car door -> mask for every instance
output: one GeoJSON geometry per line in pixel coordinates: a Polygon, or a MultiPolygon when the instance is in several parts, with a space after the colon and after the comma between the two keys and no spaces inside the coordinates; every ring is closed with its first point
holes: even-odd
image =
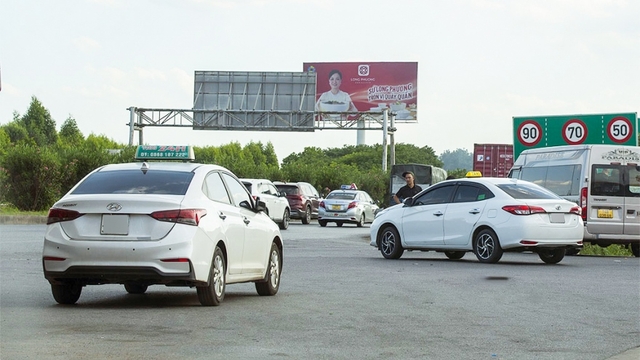
{"type": "MultiPolygon", "coordinates": [[[[207,214],[207,216],[218,216],[221,220],[222,226],[221,233],[224,239],[227,250],[227,266],[229,275],[242,273],[242,255],[244,250],[245,234],[246,225],[243,221],[244,217],[239,208],[235,206],[229,194],[229,192],[218,171],[207,174],[205,179],[206,191],[208,197],[217,203],[217,214],[207,214]]],[[[216,229],[204,229],[209,234],[215,234],[216,229]]],[[[221,239],[213,237],[212,240],[214,244],[221,239]]]]}
{"type": "Polygon", "coordinates": [[[423,247],[433,245],[444,245],[444,229],[443,222],[448,203],[454,190],[454,184],[446,184],[439,186],[434,186],[413,200],[410,206],[405,209],[402,220],[402,237],[408,247],[423,247]]]}
{"type": "Polygon", "coordinates": [[[283,217],[284,211],[288,203],[289,202],[279,195],[279,193],[276,187],[272,183],[266,182],[261,184],[261,196],[267,196],[269,199],[269,213],[270,217],[276,220],[281,220],[283,217]]]}
{"type": "Polygon", "coordinates": [[[301,186],[300,186],[307,197],[310,200],[312,209],[312,214],[315,216],[313,217],[317,216],[320,199],[320,196],[316,189],[310,184],[308,183],[301,183],[301,186]]]}
{"type": "Polygon", "coordinates": [[[222,176],[228,188],[234,203],[242,217],[242,221],[245,227],[244,238],[243,240],[244,244],[241,259],[242,274],[252,273],[259,274],[263,274],[266,264],[267,254],[271,245],[271,239],[268,238],[267,223],[274,225],[265,213],[260,212],[256,212],[242,205],[244,203],[250,207],[254,206],[251,196],[241,182],[231,175],[223,172],[222,176]]]}
{"type": "Polygon", "coordinates": [[[372,222],[375,216],[375,213],[377,209],[377,206],[368,193],[362,191],[361,196],[363,203],[364,201],[365,207],[365,218],[367,222],[372,222]]]}
{"type": "Polygon", "coordinates": [[[458,185],[454,194],[452,202],[448,205],[444,217],[444,243],[447,245],[463,245],[468,244],[471,246],[470,238],[476,224],[481,217],[487,203],[486,199],[493,197],[488,189],[478,184],[464,183],[458,185]]]}

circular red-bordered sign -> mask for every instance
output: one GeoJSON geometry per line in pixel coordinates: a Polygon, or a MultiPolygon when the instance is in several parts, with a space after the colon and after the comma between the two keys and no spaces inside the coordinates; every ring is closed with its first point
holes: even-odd
{"type": "Polygon", "coordinates": [[[577,145],[582,143],[587,139],[588,130],[586,124],[582,121],[578,119],[571,119],[565,123],[562,129],[562,134],[563,138],[567,144],[572,145],[577,145]]]}
{"type": "Polygon", "coordinates": [[[518,128],[517,133],[518,139],[522,145],[529,146],[534,146],[539,143],[543,136],[542,127],[536,122],[532,120],[527,120],[522,123],[518,128]]]}
{"type": "Polygon", "coordinates": [[[609,138],[613,141],[617,143],[624,143],[628,141],[633,135],[633,128],[632,124],[630,120],[622,116],[618,116],[613,118],[609,123],[607,127],[607,134],[609,138]]]}

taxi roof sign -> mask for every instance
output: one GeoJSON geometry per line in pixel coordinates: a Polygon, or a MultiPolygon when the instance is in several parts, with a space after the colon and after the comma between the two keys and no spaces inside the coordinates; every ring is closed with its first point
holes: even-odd
{"type": "Polygon", "coordinates": [[[173,145],[138,145],[135,155],[135,159],[140,160],[172,160],[193,161],[195,158],[193,147],[184,145],[177,146],[173,145]]]}
{"type": "Polygon", "coordinates": [[[465,177],[470,178],[478,177],[482,177],[482,173],[479,171],[470,171],[466,173],[465,177]]]}

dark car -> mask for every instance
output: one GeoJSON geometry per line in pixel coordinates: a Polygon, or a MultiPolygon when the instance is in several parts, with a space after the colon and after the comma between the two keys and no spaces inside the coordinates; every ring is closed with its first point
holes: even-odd
{"type": "Polygon", "coordinates": [[[308,183],[304,182],[273,182],[281,193],[285,193],[291,209],[290,219],[301,219],[303,224],[309,224],[312,218],[317,218],[318,214],[318,208],[321,197],[315,187],[308,183]]]}

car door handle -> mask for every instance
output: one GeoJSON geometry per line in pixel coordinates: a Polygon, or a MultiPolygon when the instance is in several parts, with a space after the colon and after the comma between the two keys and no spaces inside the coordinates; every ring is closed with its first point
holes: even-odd
{"type": "Polygon", "coordinates": [[[433,215],[438,216],[438,217],[443,215],[444,214],[440,211],[436,211],[438,212],[434,212],[433,215]]]}
{"type": "Polygon", "coordinates": [[[219,218],[222,218],[220,219],[225,220],[227,216],[221,212],[219,212],[219,218]]]}
{"type": "Polygon", "coordinates": [[[472,214],[476,214],[480,213],[479,209],[475,208],[477,209],[473,209],[468,212],[472,214]]]}
{"type": "Polygon", "coordinates": [[[244,223],[248,225],[251,221],[246,217],[244,217],[243,220],[244,223]]]}

